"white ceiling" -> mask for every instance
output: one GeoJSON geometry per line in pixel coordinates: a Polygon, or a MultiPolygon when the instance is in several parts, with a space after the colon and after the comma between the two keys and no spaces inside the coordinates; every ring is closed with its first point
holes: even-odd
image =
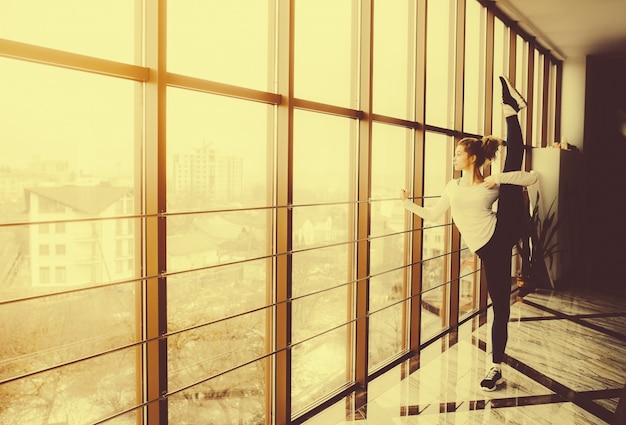
{"type": "Polygon", "coordinates": [[[511,19],[518,21],[523,29],[536,36],[540,43],[551,50],[562,59],[585,56],[610,51],[617,51],[626,52],[626,0],[493,0],[511,19]]]}

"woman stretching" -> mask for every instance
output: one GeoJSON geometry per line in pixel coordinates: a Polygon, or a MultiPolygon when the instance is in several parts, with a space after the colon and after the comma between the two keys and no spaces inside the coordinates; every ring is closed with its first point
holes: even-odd
{"type": "Polygon", "coordinates": [[[537,180],[536,174],[521,171],[524,149],[521,130],[517,114],[527,103],[506,78],[501,76],[503,109],[507,125],[506,158],[502,173],[483,177],[480,167],[488,160],[495,158],[499,145],[504,144],[502,140],[488,136],[481,139],[463,138],[458,142],[453,159],[454,169],[463,172],[462,177],[449,182],[436,205],[429,208],[419,206],[410,201],[408,191],[401,190],[405,208],[428,221],[436,221],[450,208],[452,217],[470,250],[480,257],[486,275],[487,285],[493,308],[492,341],[492,366],[480,384],[485,391],[493,391],[502,380],[501,366],[508,337],[508,325],[510,310],[512,248],[521,235],[524,208],[522,187],[534,184],[537,180]],[[498,203],[497,213],[491,208],[497,199],[498,203]]]}

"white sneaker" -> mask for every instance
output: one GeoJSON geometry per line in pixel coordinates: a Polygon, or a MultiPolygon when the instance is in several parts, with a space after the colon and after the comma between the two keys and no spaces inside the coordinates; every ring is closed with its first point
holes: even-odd
{"type": "Polygon", "coordinates": [[[496,389],[497,385],[503,382],[503,377],[500,369],[496,368],[497,367],[492,367],[488,372],[484,379],[480,383],[481,388],[486,391],[493,391],[496,389]]]}

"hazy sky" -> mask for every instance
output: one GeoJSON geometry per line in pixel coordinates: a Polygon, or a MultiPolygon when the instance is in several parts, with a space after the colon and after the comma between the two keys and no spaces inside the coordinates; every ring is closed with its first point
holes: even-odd
{"type": "MultiPolygon", "coordinates": [[[[0,58],[0,164],[23,167],[35,157],[67,160],[73,170],[96,174],[113,173],[132,174],[137,125],[141,125],[141,116],[136,117],[135,91],[139,83],[108,77],[0,58]]],[[[168,3],[168,71],[261,90],[274,91],[273,42],[271,0],[175,0],[168,3]]],[[[133,0],[88,1],[84,0],[0,0],[0,37],[127,63],[137,63],[135,22],[141,19],[133,0]]],[[[176,89],[168,89],[168,155],[188,151],[210,142],[224,154],[241,155],[248,178],[266,173],[268,141],[272,128],[271,106],[176,89]]],[[[304,98],[356,108],[356,82],[353,78],[357,57],[352,36],[356,23],[350,19],[357,1],[299,0],[296,4],[295,93],[304,98]]],[[[375,39],[375,61],[379,84],[384,84],[373,104],[384,113],[402,112],[407,104],[407,49],[406,39],[410,36],[405,2],[393,3],[379,1],[376,26],[389,26],[393,31],[379,31],[375,39]]],[[[305,155],[303,145],[324,146],[328,143],[349,143],[350,132],[346,133],[340,119],[323,119],[324,129],[306,113],[295,122],[296,148],[305,155]]],[[[330,169],[347,167],[348,155],[325,155],[324,165],[330,169]]],[[[446,73],[431,72],[428,81],[433,92],[446,84],[446,73]]],[[[312,169],[318,179],[310,183],[320,187],[326,177],[331,185],[335,175],[312,169]]],[[[441,40],[442,52],[448,50],[448,40],[441,40]]],[[[445,105],[446,95],[434,98],[445,105]]]]}

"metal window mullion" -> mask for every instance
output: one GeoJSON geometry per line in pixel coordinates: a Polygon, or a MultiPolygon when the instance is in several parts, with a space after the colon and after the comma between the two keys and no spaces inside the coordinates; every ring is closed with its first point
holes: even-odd
{"type": "MultiPolygon", "coordinates": [[[[273,108],[271,113],[267,118],[267,142],[266,159],[267,163],[266,182],[268,189],[266,193],[266,205],[274,207],[265,210],[266,238],[265,250],[267,257],[264,261],[266,267],[265,272],[265,306],[272,306],[275,302],[275,255],[275,249],[277,216],[275,211],[276,203],[276,185],[277,181],[275,152],[277,133],[277,117],[279,101],[273,108]]],[[[278,89],[278,25],[278,2],[270,2],[269,9],[268,39],[273,41],[268,48],[268,64],[269,70],[267,78],[267,90],[275,93],[278,89]]],[[[272,423],[271,419],[274,411],[274,356],[270,356],[262,361],[264,369],[264,398],[265,404],[264,412],[266,425],[272,423]]],[[[265,308],[265,348],[267,353],[274,353],[276,347],[275,308],[265,308]]]]}
{"type": "Polygon", "coordinates": [[[369,201],[371,189],[371,148],[372,122],[371,115],[372,107],[373,31],[373,0],[363,0],[361,4],[360,16],[361,24],[359,65],[359,91],[360,107],[365,118],[358,121],[359,128],[357,171],[358,186],[357,190],[356,227],[357,236],[356,251],[356,276],[354,373],[356,390],[355,395],[355,409],[359,409],[367,404],[367,388],[369,364],[368,360],[369,348],[369,298],[370,243],[369,239],[371,216],[371,207],[369,201]]]}
{"type": "MultiPolygon", "coordinates": [[[[486,55],[485,78],[485,103],[484,130],[485,134],[491,134],[493,125],[492,123],[493,111],[493,86],[494,64],[494,37],[495,17],[492,11],[487,8],[487,18],[486,23],[487,27],[486,36],[486,55]]],[[[486,308],[488,299],[488,293],[484,269],[481,269],[480,280],[479,301],[478,305],[481,310],[486,308]]]]}
{"type": "MultiPolygon", "coordinates": [[[[423,201],[424,189],[425,131],[426,75],[427,18],[427,0],[417,0],[415,14],[416,18],[415,29],[415,115],[414,120],[421,125],[413,133],[413,153],[411,174],[414,199],[423,201]]],[[[422,221],[417,215],[411,214],[411,224],[409,228],[413,230],[410,234],[410,245],[411,245],[409,293],[411,293],[409,341],[409,349],[414,355],[409,366],[409,373],[415,371],[419,366],[421,334],[422,292],[422,269],[421,265],[423,240],[422,221]]]]}
{"type": "Polygon", "coordinates": [[[541,133],[542,135],[541,146],[545,148],[548,144],[548,126],[551,124],[547,121],[549,120],[550,104],[550,99],[551,99],[549,87],[550,87],[550,62],[549,58],[544,55],[543,60],[542,102],[541,133]]]}
{"type": "MultiPolygon", "coordinates": [[[[456,26],[456,63],[454,109],[455,107],[454,122],[454,131],[463,132],[463,105],[464,95],[463,91],[465,60],[465,40],[466,18],[466,0],[457,0],[456,5],[456,15],[457,19],[456,26]]],[[[450,287],[449,310],[449,324],[450,328],[456,328],[459,322],[460,308],[460,263],[461,259],[460,252],[461,241],[460,234],[454,231],[453,236],[452,245],[450,287]]]]}
{"type": "MultiPolygon", "coordinates": [[[[528,77],[527,80],[528,83],[526,97],[527,102],[526,113],[526,142],[527,146],[532,147],[534,144],[533,123],[534,119],[534,92],[535,78],[534,73],[535,51],[534,43],[528,42],[528,54],[527,73],[528,77]]],[[[532,163],[532,149],[526,150],[527,158],[527,167],[532,163]]]]}
{"type": "Polygon", "coordinates": [[[486,23],[487,27],[486,36],[486,55],[485,78],[485,103],[484,130],[485,134],[491,134],[493,130],[493,95],[494,89],[493,85],[494,69],[495,32],[495,16],[492,11],[488,9],[487,12],[487,19],[486,23]]]}
{"type": "MultiPolygon", "coordinates": [[[[418,43],[418,25],[417,6],[416,2],[409,2],[408,22],[409,30],[408,34],[407,65],[407,87],[412,91],[413,95],[407,98],[407,105],[412,121],[406,121],[404,125],[413,131],[407,131],[406,140],[405,169],[413,171],[414,160],[415,132],[417,125],[415,120],[416,106],[417,63],[418,43]]],[[[406,339],[405,345],[410,355],[407,369],[403,364],[402,376],[407,376],[419,367],[418,356],[412,355],[419,353],[420,323],[420,310],[415,308],[419,304],[416,300],[420,297],[420,285],[414,285],[414,281],[411,277],[410,268],[408,266],[403,274],[404,281],[403,285],[409,300],[408,307],[404,308],[406,318],[403,322],[407,328],[403,335],[406,339]]],[[[411,233],[404,237],[404,263],[411,264],[413,252],[411,233]]],[[[413,173],[411,173],[411,181],[407,180],[409,176],[405,176],[406,181],[406,187],[412,188],[413,173]]]]}
{"type": "Polygon", "coordinates": [[[275,266],[275,298],[276,306],[274,318],[274,341],[276,353],[274,364],[274,424],[279,425],[291,424],[291,411],[292,358],[291,345],[292,309],[291,299],[292,293],[292,237],[293,171],[293,99],[294,61],[293,57],[294,41],[294,14],[295,0],[282,2],[278,2],[277,69],[278,92],[282,100],[277,109],[276,144],[276,205],[281,206],[276,209],[275,240],[276,261],[275,266]]]}
{"type": "Polygon", "coordinates": [[[456,51],[455,97],[454,130],[459,132],[463,132],[464,114],[464,93],[465,81],[464,77],[465,73],[466,57],[466,0],[457,0],[456,51]]]}
{"type": "Polygon", "coordinates": [[[549,81],[548,88],[548,117],[546,125],[546,131],[547,135],[546,139],[549,144],[556,142],[557,140],[554,133],[555,125],[555,93],[556,75],[554,63],[550,60],[548,63],[548,76],[549,81]]]}
{"type": "Polygon", "coordinates": [[[145,204],[145,243],[144,250],[146,269],[145,294],[145,327],[144,338],[148,340],[145,349],[145,353],[146,419],[146,423],[167,424],[168,420],[167,400],[161,397],[167,393],[167,339],[162,337],[167,331],[166,280],[166,219],[162,215],[166,210],[166,159],[165,155],[166,87],[166,0],[147,1],[145,7],[145,20],[146,26],[145,45],[146,65],[151,71],[152,78],[146,83],[145,102],[145,204]]]}
{"type": "MultiPolygon", "coordinates": [[[[530,91],[529,86],[529,71],[528,69],[530,57],[530,43],[524,41],[524,45],[522,71],[523,80],[522,82],[525,96],[528,103],[527,107],[521,116],[520,122],[524,137],[524,143],[527,148],[532,146],[531,141],[528,137],[529,134],[528,129],[528,122],[531,118],[530,113],[531,103],[531,99],[529,96],[530,91]]],[[[531,161],[532,153],[530,149],[527,149],[526,152],[523,166],[525,171],[531,171],[531,161]]]]}
{"type": "Polygon", "coordinates": [[[509,44],[508,77],[513,85],[516,85],[516,78],[517,56],[517,33],[515,29],[509,26],[509,44]]]}
{"type": "MultiPolygon", "coordinates": [[[[144,186],[146,169],[144,161],[145,118],[145,84],[134,84],[134,162],[134,184],[135,192],[133,209],[132,213],[145,214],[144,186]]],[[[139,220],[132,220],[140,224],[134,226],[135,239],[134,244],[134,253],[142,253],[134,256],[134,266],[137,271],[135,275],[143,277],[135,285],[135,335],[136,341],[143,341],[144,335],[144,280],[146,276],[146,262],[147,258],[144,254],[144,230],[143,217],[139,220]]],[[[144,57],[143,42],[145,38],[144,26],[145,18],[143,8],[143,2],[137,0],[134,5],[135,13],[134,46],[135,63],[144,64],[144,57]]],[[[145,401],[144,368],[144,347],[142,343],[135,350],[135,396],[137,404],[141,404],[145,401]]],[[[145,421],[145,409],[141,409],[136,414],[136,425],[142,425],[145,421]]]]}
{"type": "Polygon", "coordinates": [[[554,133],[555,141],[561,141],[561,121],[562,99],[562,80],[563,76],[562,69],[562,64],[559,62],[555,63],[556,67],[555,86],[554,115],[555,119],[554,126],[554,133]]]}

